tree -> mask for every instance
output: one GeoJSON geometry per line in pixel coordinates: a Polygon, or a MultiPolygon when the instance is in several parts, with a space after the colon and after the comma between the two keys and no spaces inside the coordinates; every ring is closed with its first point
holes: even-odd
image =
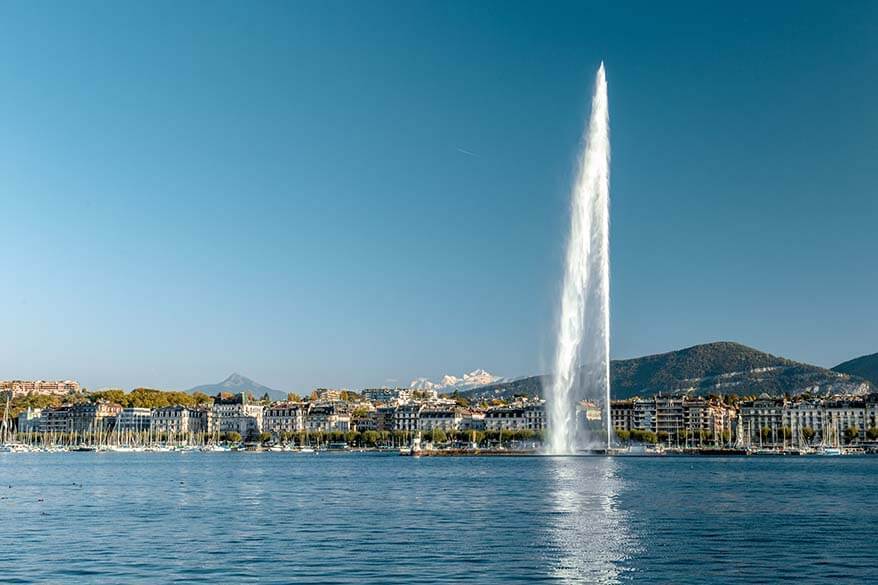
{"type": "Polygon", "coordinates": [[[225,432],[224,435],[225,436],[224,440],[228,442],[236,443],[242,440],[240,433],[232,431],[228,432],[225,432]]]}
{"type": "Polygon", "coordinates": [[[760,432],[762,437],[763,441],[766,441],[771,438],[772,433],[772,429],[770,427],[766,426],[762,427],[760,432]]]}
{"type": "Polygon", "coordinates": [[[291,392],[287,394],[287,400],[291,402],[301,402],[301,397],[298,393],[292,392],[291,392]]]}
{"type": "Polygon", "coordinates": [[[630,439],[631,435],[630,431],[622,429],[615,429],[615,433],[619,440],[624,443],[628,443],[630,439]]]}
{"type": "Polygon", "coordinates": [[[268,442],[270,441],[272,437],[271,433],[265,432],[261,432],[258,436],[258,441],[263,444],[268,442]]]}
{"type": "Polygon", "coordinates": [[[196,405],[210,405],[213,403],[213,399],[209,396],[203,392],[198,391],[193,393],[192,397],[196,405]]]}
{"type": "Polygon", "coordinates": [[[376,431],[369,430],[362,433],[362,438],[364,443],[368,446],[373,447],[377,446],[380,439],[380,434],[376,431]]]}
{"type": "Polygon", "coordinates": [[[860,433],[858,428],[854,426],[845,429],[844,435],[848,443],[852,442],[859,438],[860,433]]]}
{"type": "Polygon", "coordinates": [[[440,428],[434,428],[432,432],[432,443],[445,443],[447,440],[447,436],[444,430],[440,428]]]}
{"type": "Polygon", "coordinates": [[[871,440],[878,440],[878,427],[871,427],[866,431],[867,437],[871,440]]]}
{"type": "Polygon", "coordinates": [[[804,438],[807,442],[811,442],[816,435],[816,431],[810,426],[806,426],[802,428],[802,434],[804,438]]]}

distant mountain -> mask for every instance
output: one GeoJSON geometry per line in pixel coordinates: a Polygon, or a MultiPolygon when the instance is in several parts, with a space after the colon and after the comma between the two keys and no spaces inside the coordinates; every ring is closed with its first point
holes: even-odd
{"type": "Polygon", "coordinates": [[[285,400],[288,394],[262,385],[248,378],[237,373],[233,373],[220,383],[214,384],[207,384],[194,387],[189,390],[190,393],[201,392],[212,396],[221,392],[225,392],[235,394],[249,391],[257,398],[261,398],[266,392],[272,400],[285,400]]]}
{"type": "MultiPolygon", "coordinates": [[[[611,387],[614,400],[638,396],[650,396],[660,393],[700,395],[719,394],[757,395],[765,393],[770,395],[797,394],[809,391],[816,394],[865,393],[872,389],[870,383],[860,378],[775,356],[733,342],[714,342],[667,353],[611,362],[611,387]]],[[[549,375],[523,378],[509,382],[495,383],[471,390],[466,394],[478,398],[507,397],[518,394],[542,395],[544,387],[552,381],[549,375]]]]}
{"type": "Polygon", "coordinates": [[[478,369],[464,374],[460,377],[446,374],[439,382],[433,382],[426,378],[417,378],[410,383],[409,388],[417,390],[435,390],[442,393],[450,393],[456,391],[463,391],[478,387],[501,382],[508,381],[508,380],[490,373],[483,369],[478,369]]]}
{"type": "Polygon", "coordinates": [[[878,353],[863,356],[847,361],[832,368],[835,371],[863,378],[878,386],[878,353]]]}

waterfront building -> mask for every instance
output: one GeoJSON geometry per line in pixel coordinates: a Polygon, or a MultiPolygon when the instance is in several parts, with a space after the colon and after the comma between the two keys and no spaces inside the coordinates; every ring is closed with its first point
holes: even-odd
{"type": "Polygon", "coordinates": [[[298,402],[282,402],[273,404],[265,409],[263,415],[263,430],[277,437],[284,433],[294,433],[306,430],[306,422],[308,406],[304,403],[298,402]]]}
{"type": "Polygon", "coordinates": [[[378,430],[378,416],[377,409],[370,403],[366,402],[358,405],[356,409],[351,414],[351,423],[352,429],[361,432],[378,430]]]}
{"type": "Polygon", "coordinates": [[[326,403],[328,404],[312,405],[307,413],[306,422],[307,431],[312,432],[349,432],[351,423],[350,414],[337,407],[335,403],[326,403]]]}
{"type": "Polygon", "coordinates": [[[694,443],[700,444],[706,441],[715,444],[721,444],[725,441],[724,436],[727,430],[730,438],[732,430],[733,413],[728,407],[718,400],[714,400],[698,397],[693,398],[687,398],[683,400],[683,428],[694,443]]]}
{"type": "Polygon", "coordinates": [[[40,424],[42,409],[28,407],[18,415],[17,428],[19,433],[25,433],[38,432],[40,429],[40,424]]]}
{"type": "Polygon", "coordinates": [[[633,417],[635,400],[618,400],[611,402],[611,417],[612,427],[617,430],[625,431],[629,431],[634,428],[633,417]]]}
{"type": "Polygon", "coordinates": [[[489,431],[512,430],[525,430],[540,431],[545,428],[545,404],[535,404],[531,403],[489,408],[484,415],[485,429],[489,431]]]}
{"type": "Polygon", "coordinates": [[[459,430],[463,416],[460,408],[436,408],[426,407],[420,410],[418,424],[418,430],[426,432],[430,432],[437,428],[446,432],[459,430]]]}
{"type": "Polygon", "coordinates": [[[657,396],[649,398],[635,398],[611,402],[611,421],[614,429],[621,431],[646,431],[654,433],[664,442],[694,446],[706,443],[721,444],[731,435],[736,418],[734,408],[718,400],[699,397],[671,396],[657,396]]]}
{"type": "Polygon", "coordinates": [[[486,427],[485,420],[485,412],[478,410],[470,410],[463,413],[460,424],[460,429],[467,431],[484,431],[486,427]]]}
{"type": "Polygon", "coordinates": [[[395,430],[395,420],[396,406],[378,406],[375,411],[375,418],[376,430],[381,431],[391,431],[395,430]]]}
{"type": "Polygon", "coordinates": [[[834,432],[842,435],[847,432],[852,433],[849,437],[856,441],[864,438],[868,425],[866,415],[866,402],[860,398],[836,398],[825,402],[825,418],[827,426],[832,426],[834,432]]]}
{"type": "Polygon", "coordinates": [[[777,400],[763,394],[759,399],[740,405],[740,416],[739,433],[744,437],[747,445],[766,447],[781,445],[784,441],[784,421],[785,401],[777,400]]]}
{"type": "Polygon", "coordinates": [[[208,432],[237,432],[244,438],[261,432],[263,421],[263,406],[257,403],[253,403],[247,395],[242,393],[231,397],[217,395],[211,408],[215,427],[208,432]]]}
{"type": "Polygon", "coordinates": [[[138,433],[148,431],[151,425],[152,410],[148,408],[136,407],[128,407],[122,409],[117,416],[115,426],[117,433],[127,433],[131,432],[138,433]]]}
{"type": "Polygon", "coordinates": [[[783,415],[783,426],[789,430],[790,437],[794,445],[803,445],[809,442],[822,440],[824,430],[825,410],[822,402],[810,399],[787,404],[784,408],[783,415]]]}
{"type": "Polygon", "coordinates": [[[118,415],[122,410],[122,405],[101,401],[99,402],[84,402],[73,405],[70,410],[70,426],[72,432],[80,434],[103,434],[113,430],[118,415]]]}
{"type": "Polygon", "coordinates": [[[71,432],[71,405],[63,405],[55,408],[44,408],[41,413],[39,426],[40,432],[50,434],[61,434],[71,432]]]}
{"type": "Polygon", "coordinates": [[[582,414],[586,423],[600,421],[603,419],[603,412],[600,406],[596,402],[582,400],[582,401],[578,402],[577,407],[578,412],[582,414]]]}
{"type": "Polygon", "coordinates": [[[394,410],[394,430],[406,432],[415,432],[419,430],[420,411],[425,407],[419,403],[411,402],[409,403],[401,404],[394,410]]]}
{"type": "Polygon", "coordinates": [[[873,393],[868,395],[864,399],[864,404],[865,420],[869,429],[878,428],[878,393],[873,393]]]}
{"type": "Polygon", "coordinates": [[[210,433],[214,430],[211,423],[213,416],[212,410],[202,409],[197,409],[181,406],[171,406],[153,410],[150,419],[150,429],[153,434],[164,433],[172,437],[178,437],[183,436],[187,437],[204,433],[210,433]]]}

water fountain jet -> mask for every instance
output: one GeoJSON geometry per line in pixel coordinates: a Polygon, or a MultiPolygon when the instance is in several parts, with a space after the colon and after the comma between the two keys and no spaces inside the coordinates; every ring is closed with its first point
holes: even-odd
{"type": "Polygon", "coordinates": [[[588,397],[605,403],[606,445],[608,449],[611,436],[610,411],[609,334],[609,169],[610,155],[607,86],[604,66],[601,62],[596,78],[590,118],[587,128],[576,182],[571,193],[571,220],[557,328],[557,339],[552,380],[547,393],[548,441],[547,452],[551,454],[572,454],[579,447],[589,446],[590,437],[581,436],[576,403],[588,397]]]}

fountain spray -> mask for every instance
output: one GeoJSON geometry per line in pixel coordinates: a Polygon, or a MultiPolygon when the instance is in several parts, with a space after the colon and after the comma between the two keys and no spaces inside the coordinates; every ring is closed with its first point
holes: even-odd
{"type": "Polygon", "coordinates": [[[588,442],[588,437],[578,437],[577,402],[587,398],[605,402],[607,445],[609,449],[612,430],[610,416],[609,301],[609,171],[610,155],[607,86],[604,66],[601,62],[596,78],[590,118],[587,128],[576,181],[571,194],[571,220],[557,328],[557,340],[551,386],[546,394],[549,438],[547,450],[550,454],[569,454],[588,442]]]}

